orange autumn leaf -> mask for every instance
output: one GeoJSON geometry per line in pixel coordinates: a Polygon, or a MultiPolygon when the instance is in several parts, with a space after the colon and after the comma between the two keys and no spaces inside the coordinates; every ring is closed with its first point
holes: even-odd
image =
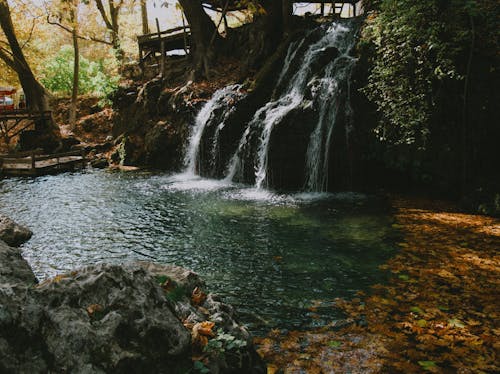
{"type": "Polygon", "coordinates": [[[201,305],[206,300],[207,296],[199,287],[196,287],[193,291],[191,296],[191,300],[194,305],[201,305]]]}
{"type": "Polygon", "coordinates": [[[203,322],[194,324],[191,331],[192,339],[192,344],[202,348],[208,344],[208,337],[214,337],[215,333],[212,330],[216,323],[209,321],[205,321],[203,322]]]}
{"type": "Polygon", "coordinates": [[[90,304],[86,309],[87,312],[89,316],[91,316],[95,314],[96,312],[100,312],[104,309],[103,308],[100,304],[90,304]]]}

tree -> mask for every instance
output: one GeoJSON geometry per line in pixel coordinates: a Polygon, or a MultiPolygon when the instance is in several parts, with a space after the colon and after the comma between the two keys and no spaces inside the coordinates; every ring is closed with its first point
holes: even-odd
{"type": "Polygon", "coordinates": [[[79,0],[71,0],[69,7],[69,11],[70,21],[72,25],[72,40],[74,53],[73,72],[73,80],[71,101],[69,121],[71,129],[74,129],[76,124],[76,115],[77,103],[79,88],[79,74],[80,56],[79,52],[78,35],[78,12],[79,0]]]}
{"type": "Polygon", "coordinates": [[[10,50],[0,46],[0,57],[5,63],[9,67],[17,73],[26,98],[27,104],[32,111],[44,111],[49,110],[49,106],[48,95],[44,87],[37,81],[24,55],[22,48],[17,39],[11,17],[9,5],[7,0],[0,0],[0,25],[9,45],[10,50]]]}
{"type": "Polygon", "coordinates": [[[121,47],[120,39],[119,34],[119,16],[121,8],[124,4],[124,0],[118,0],[116,3],[115,0],[107,0],[108,12],[106,12],[103,1],[101,0],[95,0],[95,3],[100,14],[106,27],[109,31],[111,36],[111,43],[115,51],[116,57],[118,61],[122,61],[124,57],[124,53],[121,47]]]}
{"type": "Polygon", "coordinates": [[[191,75],[191,79],[196,79],[202,76],[208,77],[210,65],[213,61],[215,57],[215,47],[220,40],[215,24],[205,11],[201,1],[185,0],[179,0],[187,20],[191,29],[191,52],[193,63],[193,69],[191,75]]]}
{"type": "Polygon", "coordinates": [[[142,30],[144,35],[149,33],[148,13],[147,10],[147,1],[145,0],[140,0],[141,12],[142,30]]]}
{"type": "MultiPolygon", "coordinates": [[[[191,74],[191,79],[196,79],[209,76],[210,65],[213,63],[219,51],[223,50],[224,39],[220,37],[216,26],[204,9],[203,1],[183,0],[178,0],[181,6],[191,29],[191,52],[193,64],[193,68],[191,74]]],[[[277,45],[283,36],[285,28],[289,29],[291,26],[292,4],[290,0],[264,0],[256,1],[246,0],[238,1],[222,0],[208,2],[224,10],[238,8],[245,6],[257,17],[262,18],[261,27],[257,39],[261,40],[261,45],[257,46],[255,54],[261,57],[270,54],[277,45]]]]}
{"type": "MultiPolygon", "coordinates": [[[[25,95],[27,105],[30,110],[36,112],[48,111],[50,109],[48,93],[35,77],[25,57],[16,35],[12,21],[9,5],[7,0],[0,0],[0,26],[8,41],[10,51],[0,46],[0,57],[5,63],[9,67],[14,70],[17,74],[25,95]]],[[[47,148],[55,148],[59,143],[58,139],[60,135],[58,127],[51,118],[46,120],[44,116],[44,119],[38,120],[35,124],[36,142],[32,146],[41,145],[47,148]]]]}

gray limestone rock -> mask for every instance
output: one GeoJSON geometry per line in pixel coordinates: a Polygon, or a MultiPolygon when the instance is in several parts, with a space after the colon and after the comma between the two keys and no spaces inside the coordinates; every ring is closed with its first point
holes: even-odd
{"type": "Polygon", "coordinates": [[[201,306],[194,303],[190,295],[205,284],[194,272],[176,266],[152,264],[143,262],[121,265],[95,265],[57,276],[37,284],[34,276],[19,250],[0,243],[0,358],[0,372],[33,373],[58,372],[93,373],[172,373],[193,371],[192,352],[192,332],[189,326],[200,322],[211,321],[215,323],[213,339],[219,339],[224,345],[235,340],[241,343],[237,349],[228,347],[224,355],[207,350],[205,366],[215,373],[265,373],[265,366],[256,353],[247,330],[235,321],[233,309],[219,301],[209,293],[201,306]]]}
{"type": "Polygon", "coordinates": [[[22,244],[30,239],[33,233],[27,228],[14,222],[14,221],[9,218],[5,216],[0,214],[0,240],[2,240],[10,246],[14,246],[16,247],[22,244]]]}

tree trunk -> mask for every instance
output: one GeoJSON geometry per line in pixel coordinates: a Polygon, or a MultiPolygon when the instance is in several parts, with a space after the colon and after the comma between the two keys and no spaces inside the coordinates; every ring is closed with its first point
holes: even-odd
{"type": "Polygon", "coordinates": [[[119,24],[118,20],[121,7],[123,5],[123,1],[120,1],[116,6],[113,0],[108,0],[109,16],[104,7],[102,0],[95,0],[95,3],[107,29],[111,32],[111,40],[115,54],[117,60],[122,64],[124,56],[124,52],[121,46],[121,42],[119,36],[119,24]]]}
{"type": "MultiPolygon", "coordinates": [[[[0,47],[0,58],[12,69],[16,72],[25,95],[27,107],[31,112],[41,112],[50,110],[49,99],[48,94],[44,87],[37,81],[25,57],[21,47],[17,39],[11,18],[9,6],[7,0],[0,0],[0,25],[7,39],[10,49],[10,51],[0,47]]],[[[37,141],[41,147],[51,148],[57,146],[60,135],[59,129],[52,119],[53,118],[40,120],[35,123],[35,129],[37,141]]]]}
{"type": "Polygon", "coordinates": [[[143,34],[149,34],[150,31],[149,30],[148,15],[147,10],[147,1],[145,0],[141,0],[141,10],[142,28],[143,34]]]}
{"type": "Polygon", "coordinates": [[[292,26],[293,4],[292,4],[291,0],[282,0],[282,10],[283,28],[283,32],[286,36],[291,30],[292,26]]]}
{"type": "Polygon", "coordinates": [[[0,56],[6,63],[10,67],[17,73],[25,94],[27,103],[30,109],[37,111],[49,110],[48,98],[47,94],[43,86],[35,78],[29,66],[17,39],[10,15],[10,11],[7,0],[0,0],[0,25],[7,39],[11,50],[10,54],[2,48],[0,56]]]}
{"type": "Polygon", "coordinates": [[[187,0],[179,0],[191,29],[191,54],[193,62],[193,68],[190,79],[195,80],[204,77],[208,78],[210,66],[216,55],[216,47],[221,41],[214,23],[203,8],[201,1],[187,0]]]}
{"type": "Polygon", "coordinates": [[[73,81],[71,101],[69,120],[70,128],[74,131],[76,124],[76,115],[77,103],[79,87],[79,55],[78,32],[78,19],[77,15],[78,9],[78,1],[74,1],[74,5],[71,9],[72,33],[72,39],[74,51],[73,81]]]}

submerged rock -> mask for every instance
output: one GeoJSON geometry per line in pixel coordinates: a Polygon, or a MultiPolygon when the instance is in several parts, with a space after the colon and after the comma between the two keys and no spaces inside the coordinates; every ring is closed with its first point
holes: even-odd
{"type": "Polygon", "coordinates": [[[147,372],[170,373],[194,371],[193,356],[197,362],[196,366],[215,372],[265,372],[265,367],[256,353],[247,330],[235,321],[233,309],[212,295],[205,295],[201,290],[204,284],[196,274],[183,268],[145,263],[134,263],[123,265],[94,265],[49,279],[37,285],[34,275],[19,250],[0,243],[0,358],[0,372],[75,372],[96,373],[147,372]]]}
{"type": "Polygon", "coordinates": [[[9,218],[5,216],[0,214],[0,240],[2,240],[10,246],[16,247],[22,244],[30,239],[33,233],[27,228],[14,222],[14,221],[9,218]]]}

